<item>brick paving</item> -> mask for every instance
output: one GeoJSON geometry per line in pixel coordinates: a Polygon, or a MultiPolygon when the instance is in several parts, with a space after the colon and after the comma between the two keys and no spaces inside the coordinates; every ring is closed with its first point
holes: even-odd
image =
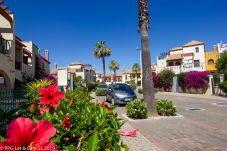
{"type": "MultiPolygon", "coordinates": [[[[147,139],[138,131],[137,132],[137,137],[132,137],[122,136],[122,139],[124,143],[128,145],[129,149],[129,151],[160,151],[160,149],[158,148],[147,139]]],[[[129,123],[125,123],[121,130],[132,130],[133,128],[129,123]]]]}
{"type": "MultiPolygon", "coordinates": [[[[140,134],[138,137],[142,136],[142,138],[133,139],[131,138],[125,138],[129,140],[124,140],[126,144],[129,144],[129,146],[132,151],[137,149],[137,145],[141,151],[143,147],[146,151],[153,151],[145,146],[147,145],[140,145],[144,142],[149,142],[152,147],[153,145],[155,149],[163,151],[227,151],[227,106],[219,106],[214,104],[218,102],[222,102],[227,103],[227,98],[221,97],[211,96],[184,94],[162,93],[156,94],[156,98],[167,98],[172,101],[177,108],[178,113],[184,116],[184,118],[176,119],[168,119],[147,121],[135,122],[127,122],[126,129],[139,129],[140,134]],[[205,110],[195,111],[187,110],[190,108],[202,108],[205,110]],[[144,138],[147,141],[143,141],[144,138]]],[[[126,113],[125,112],[125,107],[119,107],[116,109],[119,115],[126,113]]]]}

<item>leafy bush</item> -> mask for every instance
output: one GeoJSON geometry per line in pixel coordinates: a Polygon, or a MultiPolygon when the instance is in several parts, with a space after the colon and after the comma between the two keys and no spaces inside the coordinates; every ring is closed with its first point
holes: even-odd
{"type": "MultiPolygon", "coordinates": [[[[43,83],[41,85],[33,86],[33,88],[37,88],[29,92],[32,102],[19,106],[17,111],[13,114],[14,118],[13,119],[21,120],[23,122],[24,118],[17,118],[20,117],[24,117],[31,119],[33,123],[38,123],[42,121],[48,122],[49,127],[45,130],[47,135],[41,135],[37,141],[45,140],[41,137],[50,138],[49,133],[52,137],[52,145],[56,145],[58,150],[121,150],[121,147],[127,147],[121,143],[119,131],[124,122],[117,117],[117,113],[114,112],[114,108],[104,103],[100,104],[96,104],[91,102],[91,98],[88,92],[77,89],[76,92],[68,91],[64,94],[58,91],[58,87],[55,85],[50,85],[46,87],[42,87],[43,83]],[[53,131],[50,131],[50,126],[53,131]]],[[[36,134],[35,132],[29,130],[29,136],[32,136],[36,134]]],[[[5,134],[0,134],[3,138],[3,141],[8,139],[5,134]]],[[[13,137],[15,138],[22,137],[16,135],[20,133],[16,133],[13,137]]],[[[8,141],[6,145],[12,146],[15,144],[11,144],[8,141]]],[[[16,147],[22,147],[28,144],[23,144],[16,147]]],[[[27,127],[28,122],[27,123],[20,123],[27,127]]],[[[6,144],[1,142],[1,146],[6,144]]],[[[26,137],[26,132],[23,136],[26,137]]],[[[10,128],[15,128],[11,126],[10,128]]]]}
{"type": "Polygon", "coordinates": [[[144,119],[148,117],[148,112],[146,104],[142,101],[137,99],[137,100],[132,101],[127,104],[126,107],[127,112],[127,116],[134,119],[144,119]]]}
{"type": "Polygon", "coordinates": [[[161,71],[158,75],[158,78],[159,82],[164,89],[166,91],[170,91],[172,87],[173,79],[174,75],[175,75],[173,71],[171,70],[165,70],[161,71]]]}
{"type": "Polygon", "coordinates": [[[185,87],[189,89],[190,88],[198,89],[200,88],[204,89],[208,88],[208,75],[211,73],[206,71],[204,72],[190,72],[186,73],[186,77],[184,83],[185,87]]]}
{"type": "Polygon", "coordinates": [[[143,89],[141,88],[139,88],[138,91],[139,94],[143,94],[143,89]]]}
{"type": "Polygon", "coordinates": [[[219,84],[219,88],[225,93],[227,94],[227,81],[223,81],[223,82],[219,84]]]}
{"type": "Polygon", "coordinates": [[[135,80],[131,80],[129,84],[134,90],[138,87],[137,86],[135,80]]]}
{"type": "Polygon", "coordinates": [[[178,83],[181,88],[184,89],[185,87],[185,80],[186,76],[185,73],[179,73],[177,76],[178,83]]]}
{"type": "Polygon", "coordinates": [[[168,101],[167,99],[161,99],[156,102],[157,111],[160,116],[175,116],[176,114],[176,107],[174,106],[173,105],[172,101],[168,101]]]}
{"type": "Polygon", "coordinates": [[[95,90],[98,85],[98,83],[94,82],[96,83],[91,83],[87,84],[87,88],[90,93],[92,91],[95,90]]]}
{"type": "Polygon", "coordinates": [[[98,88],[98,90],[97,88],[95,92],[96,96],[105,96],[107,93],[108,89],[104,88],[98,88]]]}

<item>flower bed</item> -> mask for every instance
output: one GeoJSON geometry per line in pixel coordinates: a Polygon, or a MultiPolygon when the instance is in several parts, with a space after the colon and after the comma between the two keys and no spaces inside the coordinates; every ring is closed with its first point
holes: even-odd
{"type": "Polygon", "coordinates": [[[113,111],[113,107],[104,103],[92,103],[88,92],[82,91],[78,88],[76,92],[68,91],[64,93],[58,91],[58,87],[55,85],[48,84],[48,82],[44,80],[35,82],[28,85],[29,90],[28,94],[32,102],[24,104],[19,104],[17,110],[13,114],[12,120],[9,124],[6,133],[0,134],[0,146],[6,147],[8,146],[20,148],[43,150],[84,150],[120,150],[121,148],[126,146],[122,144],[120,139],[119,130],[124,123],[123,121],[117,118],[117,114],[113,111]]]}

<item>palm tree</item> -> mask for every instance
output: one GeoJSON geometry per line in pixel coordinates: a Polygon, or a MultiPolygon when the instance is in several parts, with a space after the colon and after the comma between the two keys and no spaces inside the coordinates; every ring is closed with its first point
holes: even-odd
{"type": "Polygon", "coordinates": [[[134,74],[135,72],[136,80],[136,85],[138,85],[138,79],[140,71],[140,65],[137,63],[136,63],[132,66],[132,70],[134,74]]]}
{"type": "Polygon", "coordinates": [[[117,61],[113,60],[112,60],[109,65],[109,69],[112,70],[113,70],[114,74],[114,82],[116,82],[116,70],[119,70],[119,65],[117,61]]]}
{"type": "Polygon", "coordinates": [[[102,59],[103,67],[103,80],[104,82],[106,81],[106,77],[105,62],[105,57],[107,57],[111,55],[111,49],[106,47],[105,45],[105,41],[100,41],[96,43],[96,48],[94,48],[93,53],[94,56],[98,59],[102,58],[100,59],[102,59]]]}
{"type": "Polygon", "coordinates": [[[141,36],[142,54],[142,64],[143,76],[142,83],[144,91],[143,90],[144,100],[147,103],[149,115],[156,115],[157,113],[156,107],[155,104],[155,92],[153,84],[151,68],[151,62],[149,46],[149,32],[148,34],[149,26],[149,21],[150,17],[148,11],[148,0],[138,0],[139,18],[139,31],[141,36]]]}

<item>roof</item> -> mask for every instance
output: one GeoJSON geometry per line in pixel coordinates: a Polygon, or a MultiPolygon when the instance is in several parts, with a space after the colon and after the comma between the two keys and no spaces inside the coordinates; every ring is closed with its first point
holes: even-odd
{"type": "Polygon", "coordinates": [[[175,60],[179,60],[182,59],[182,54],[171,54],[173,55],[169,55],[167,59],[167,61],[175,60]]]}
{"type": "Polygon", "coordinates": [[[189,42],[182,47],[187,47],[199,45],[204,45],[204,42],[197,41],[195,40],[191,40],[193,41],[189,42]]]}
{"type": "Polygon", "coordinates": [[[180,47],[177,47],[170,50],[171,51],[175,51],[182,50],[184,48],[180,47]]]}
{"type": "Polygon", "coordinates": [[[2,3],[3,5],[4,1],[0,0],[0,4],[1,6],[0,7],[0,14],[11,23],[13,21],[10,15],[11,13],[12,15],[12,11],[7,10],[8,6],[3,6],[1,5],[2,3]]]}

